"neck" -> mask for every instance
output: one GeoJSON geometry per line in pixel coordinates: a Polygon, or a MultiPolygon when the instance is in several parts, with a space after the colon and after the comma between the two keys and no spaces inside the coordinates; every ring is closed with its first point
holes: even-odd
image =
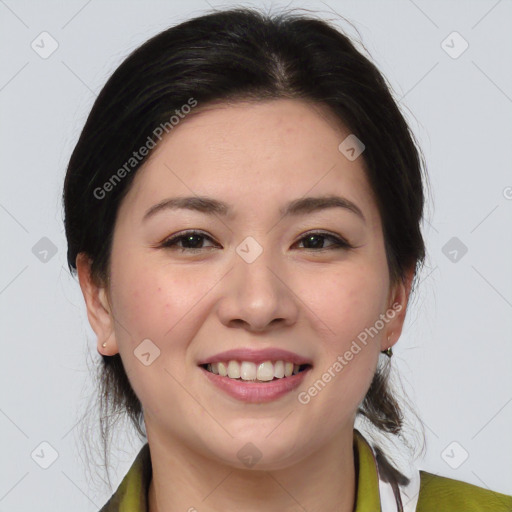
{"type": "Polygon", "coordinates": [[[313,453],[303,458],[293,466],[276,470],[239,469],[205,457],[190,449],[181,442],[156,434],[148,430],[148,440],[150,447],[153,473],[148,492],[148,512],[186,511],[191,512],[218,512],[228,510],[283,512],[301,511],[316,512],[353,512],[356,493],[356,480],[352,430],[345,431],[313,453]]]}

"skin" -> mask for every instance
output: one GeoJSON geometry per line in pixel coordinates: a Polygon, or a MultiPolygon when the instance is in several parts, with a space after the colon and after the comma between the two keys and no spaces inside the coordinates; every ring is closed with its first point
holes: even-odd
{"type": "Polygon", "coordinates": [[[349,132],[323,107],[296,100],[281,99],[257,103],[216,104],[180,122],[162,142],[138,173],[119,210],[114,232],[109,283],[100,286],[91,279],[88,259],[82,254],[77,258],[78,274],[91,325],[98,338],[98,352],[108,355],[120,353],[132,386],[142,404],[154,472],[149,491],[150,512],[177,510],[224,511],[353,511],[356,485],[353,446],[353,429],[357,408],[365,396],[375,372],[380,352],[395,344],[401,334],[413,272],[397,285],[390,284],[379,210],[364,172],[363,156],[350,162],[337,148],[349,132]],[[209,383],[197,365],[200,359],[231,348],[284,348],[311,359],[314,366],[299,389],[269,403],[248,404],[232,398],[209,383]],[[307,405],[297,402],[298,392],[309,389],[363,331],[396,303],[403,307],[307,405]],[[211,196],[233,205],[234,216],[229,218],[185,210],[163,210],[143,223],[142,217],[148,209],[166,198],[192,195],[211,196]],[[348,209],[332,208],[296,217],[279,215],[279,208],[292,199],[336,193],[355,203],[364,214],[365,221],[348,209]],[[199,247],[199,252],[157,247],[168,238],[187,229],[198,229],[208,236],[187,247],[199,247]],[[236,253],[236,247],[249,235],[261,245],[263,253],[250,265],[236,253]],[[310,230],[322,230],[342,237],[357,248],[333,248],[330,238],[318,238],[316,247],[303,238],[310,230]],[[147,367],[132,352],[147,337],[161,350],[160,356],[147,367]],[[236,454],[249,441],[263,454],[259,463],[248,469],[236,454]]]}

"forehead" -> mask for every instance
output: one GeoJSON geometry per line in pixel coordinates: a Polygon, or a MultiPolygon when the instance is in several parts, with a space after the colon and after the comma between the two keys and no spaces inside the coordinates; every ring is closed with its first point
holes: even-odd
{"type": "Polygon", "coordinates": [[[327,107],[298,100],[280,99],[261,102],[216,103],[197,107],[191,116],[185,116],[160,143],[137,174],[125,200],[137,208],[148,207],[168,196],[185,195],[213,196],[235,205],[235,209],[275,205],[276,211],[285,201],[308,195],[317,195],[339,193],[358,203],[368,210],[374,207],[372,195],[364,170],[364,161],[362,157],[350,162],[337,147],[351,133],[327,107]]]}

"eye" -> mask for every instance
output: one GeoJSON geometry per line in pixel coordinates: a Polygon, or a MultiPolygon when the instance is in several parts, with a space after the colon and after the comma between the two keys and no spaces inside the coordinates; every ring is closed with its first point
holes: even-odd
{"type": "MultiPolygon", "coordinates": [[[[193,230],[189,230],[173,236],[165,240],[160,247],[170,249],[176,249],[182,252],[188,251],[191,252],[198,252],[204,249],[211,248],[215,246],[204,247],[203,244],[205,240],[213,241],[211,237],[199,231],[193,230]],[[180,242],[183,246],[179,246],[180,242]]],[[[308,245],[312,245],[312,247],[303,247],[307,250],[312,250],[315,252],[319,252],[327,250],[340,249],[348,249],[354,247],[344,239],[326,232],[310,232],[301,238],[298,243],[304,242],[308,245]],[[324,239],[331,240],[331,246],[324,247],[324,239]]]]}
{"type": "Polygon", "coordinates": [[[193,230],[189,230],[180,234],[178,234],[164,241],[161,245],[161,247],[166,248],[175,248],[181,251],[181,252],[190,251],[194,252],[203,249],[201,239],[207,239],[211,241],[213,240],[209,237],[201,232],[193,230]],[[184,248],[176,245],[180,243],[184,244],[184,248]]]}
{"type": "Polygon", "coordinates": [[[346,240],[338,236],[333,235],[329,233],[323,232],[310,232],[301,238],[299,242],[305,241],[308,244],[312,245],[314,247],[305,247],[309,250],[314,250],[315,252],[319,252],[323,250],[344,249],[354,248],[346,240]],[[323,243],[322,239],[327,239],[332,241],[332,245],[327,247],[323,247],[323,243]]]}

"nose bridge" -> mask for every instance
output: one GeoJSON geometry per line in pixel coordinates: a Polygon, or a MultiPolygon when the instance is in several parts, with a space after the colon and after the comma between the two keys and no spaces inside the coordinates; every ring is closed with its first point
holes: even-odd
{"type": "Polygon", "coordinates": [[[252,328],[258,330],[263,329],[277,318],[283,320],[287,323],[294,321],[296,314],[296,305],[290,289],[285,285],[287,277],[279,275],[284,272],[282,263],[279,259],[279,252],[278,248],[265,247],[253,237],[247,237],[236,248],[234,267],[228,275],[229,285],[225,290],[221,308],[219,310],[223,322],[243,321],[252,328]]]}
{"type": "Polygon", "coordinates": [[[249,297],[253,296],[256,301],[265,299],[268,303],[276,298],[280,291],[280,283],[275,274],[279,272],[280,264],[276,249],[259,243],[254,237],[249,236],[240,243],[236,249],[236,263],[235,274],[239,279],[238,286],[245,296],[249,297]]]}

